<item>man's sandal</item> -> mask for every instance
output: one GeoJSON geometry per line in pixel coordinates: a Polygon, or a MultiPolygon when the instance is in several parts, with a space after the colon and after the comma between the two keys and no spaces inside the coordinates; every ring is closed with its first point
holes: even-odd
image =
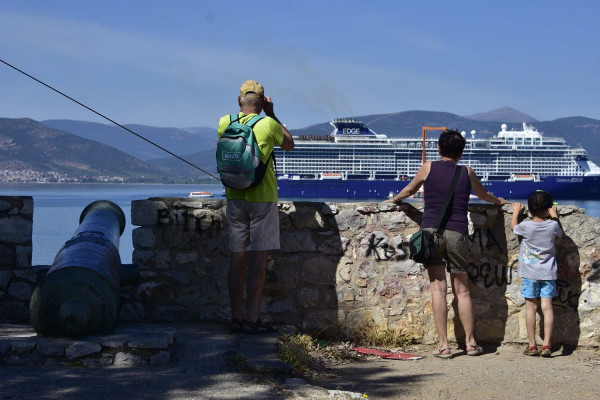
{"type": "Polygon", "coordinates": [[[543,347],[542,345],[541,354],[540,352],[541,357],[543,357],[547,358],[551,357],[551,352],[552,354],[551,347],[552,346],[548,346],[544,345],[543,347]]]}
{"type": "Polygon", "coordinates": [[[444,359],[448,359],[452,357],[453,356],[448,346],[444,347],[435,349],[433,352],[433,356],[436,357],[444,359]]]}
{"type": "Polygon", "coordinates": [[[535,345],[533,346],[528,346],[523,352],[524,355],[531,356],[539,356],[539,354],[540,354],[537,346],[535,345]]]}
{"type": "Polygon", "coordinates": [[[234,318],[232,318],[230,326],[230,333],[236,334],[237,333],[242,333],[243,331],[243,326],[244,324],[243,320],[239,320],[234,318]]]}
{"type": "Polygon", "coordinates": [[[468,356],[477,356],[482,354],[483,352],[483,348],[475,343],[470,343],[472,344],[467,344],[466,350],[468,356]],[[469,347],[473,348],[471,349],[473,350],[468,350],[469,347]]]}
{"type": "Polygon", "coordinates": [[[272,333],[277,331],[277,327],[273,325],[269,322],[262,321],[261,319],[257,319],[257,321],[252,323],[244,319],[243,324],[243,334],[265,334],[272,333]]]}

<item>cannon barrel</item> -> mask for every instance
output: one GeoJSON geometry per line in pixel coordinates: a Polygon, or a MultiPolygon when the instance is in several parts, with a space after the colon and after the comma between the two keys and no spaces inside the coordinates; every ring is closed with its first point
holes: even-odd
{"type": "Polygon", "coordinates": [[[120,207],[110,201],[100,200],[90,204],[82,211],[77,229],[71,239],[67,241],[59,251],[48,271],[38,283],[32,295],[30,303],[30,318],[34,329],[38,334],[50,336],[79,336],[89,334],[110,333],[114,331],[118,318],[119,291],[122,266],[118,250],[119,239],[125,228],[125,216],[120,207]]]}

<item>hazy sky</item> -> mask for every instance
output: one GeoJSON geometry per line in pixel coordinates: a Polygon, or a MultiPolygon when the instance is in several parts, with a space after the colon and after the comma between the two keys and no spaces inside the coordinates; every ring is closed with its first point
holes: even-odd
{"type": "MultiPolygon", "coordinates": [[[[261,81],[274,102],[277,116],[292,129],[327,121],[332,118],[414,110],[441,111],[467,115],[509,106],[543,121],[576,115],[600,119],[600,1],[594,0],[441,0],[387,1],[329,0],[277,1],[107,0],[0,0],[0,58],[123,124],[132,123],[167,127],[216,126],[221,115],[236,111],[240,84],[248,78],[261,81]]],[[[0,63],[0,118],[69,119],[104,122],[101,118],[0,63]]]]}

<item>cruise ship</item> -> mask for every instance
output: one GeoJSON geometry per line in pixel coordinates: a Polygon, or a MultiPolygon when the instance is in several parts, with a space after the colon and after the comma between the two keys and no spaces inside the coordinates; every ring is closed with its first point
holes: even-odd
{"type": "MultiPolygon", "coordinates": [[[[354,119],[337,119],[330,121],[333,131],[328,135],[295,136],[295,150],[286,153],[279,148],[275,149],[277,179],[280,198],[341,199],[382,199],[393,195],[401,190],[414,177],[424,160],[440,160],[437,148],[437,136],[427,138],[425,126],[421,137],[409,138],[389,138],[385,135],[375,133],[363,123],[354,119]]],[[[531,125],[523,123],[522,130],[507,130],[506,124],[502,124],[500,132],[490,138],[478,138],[475,131],[471,131],[459,164],[472,167],[486,188],[496,195],[508,199],[526,199],[533,190],[545,190],[551,193],[555,199],[597,199],[600,187],[600,168],[587,158],[587,152],[582,148],[571,148],[562,137],[546,137],[531,125]]]]}

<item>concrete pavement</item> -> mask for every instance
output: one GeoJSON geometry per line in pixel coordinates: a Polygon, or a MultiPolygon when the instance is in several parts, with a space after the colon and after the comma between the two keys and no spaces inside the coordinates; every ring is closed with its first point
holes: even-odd
{"type": "MultiPolygon", "coordinates": [[[[124,399],[167,399],[171,400],[210,399],[336,399],[360,398],[360,394],[323,389],[306,384],[303,380],[294,378],[291,367],[279,359],[277,351],[277,334],[261,335],[234,335],[229,333],[228,326],[210,323],[181,325],[151,325],[157,331],[174,329],[175,337],[172,361],[165,365],[123,366],[94,366],[82,367],[80,363],[74,362],[69,365],[26,365],[13,365],[5,359],[0,366],[0,399],[75,399],[79,400],[124,399]]],[[[22,329],[3,329],[0,325],[0,352],[8,355],[6,343],[20,342],[29,327],[23,325],[22,329]]],[[[139,330],[148,332],[148,324],[130,324],[126,330],[133,338],[139,330]]]]}

